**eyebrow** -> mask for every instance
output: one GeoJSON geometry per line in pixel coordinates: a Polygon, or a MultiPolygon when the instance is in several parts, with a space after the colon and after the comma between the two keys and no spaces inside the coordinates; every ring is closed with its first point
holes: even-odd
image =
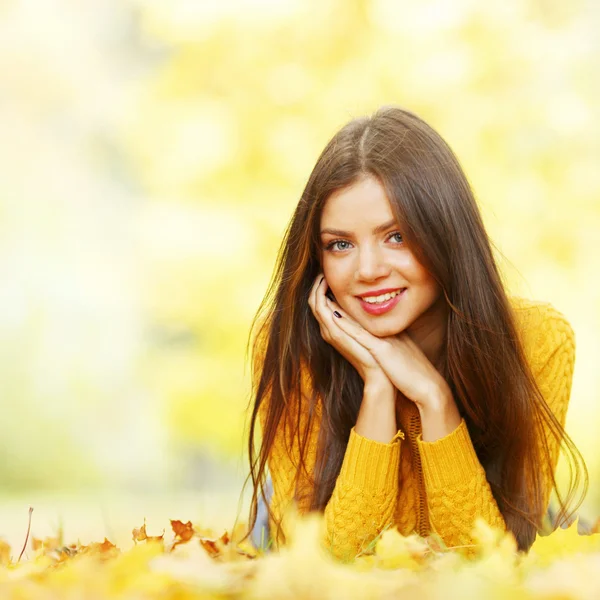
{"type": "MultiPolygon", "coordinates": [[[[372,231],[373,234],[381,233],[386,230],[397,224],[397,220],[395,218],[391,220],[374,228],[372,231]]],[[[321,235],[327,233],[341,236],[346,237],[350,237],[353,233],[345,231],[332,228],[326,228],[320,231],[321,235]]]]}

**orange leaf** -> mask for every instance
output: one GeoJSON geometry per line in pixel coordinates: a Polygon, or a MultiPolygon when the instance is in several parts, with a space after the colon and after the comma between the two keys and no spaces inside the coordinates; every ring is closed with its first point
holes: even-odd
{"type": "Polygon", "coordinates": [[[62,546],[61,539],[57,537],[47,537],[43,540],[36,538],[32,536],[31,545],[32,543],[32,549],[35,551],[41,548],[45,551],[53,550],[58,548],[62,546]]]}
{"type": "Polygon", "coordinates": [[[213,559],[219,556],[220,552],[219,548],[217,546],[216,541],[204,538],[200,538],[200,543],[202,546],[213,559]]]}
{"type": "Polygon", "coordinates": [[[35,551],[42,547],[43,543],[41,539],[36,538],[32,536],[31,541],[32,550],[35,551]]]}
{"type": "Polygon", "coordinates": [[[146,527],[145,521],[143,525],[141,528],[137,529],[134,528],[132,533],[133,535],[133,542],[142,541],[147,540],[146,527]]]}
{"type": "Polygon", "coordinates": [[[163,533],[159,536],[148,536],[146,532],[146,524],[144,518],[144,523],[142,527],[138,529],[134,528],[132,533],[134,542],[141,541],[158,541],[163,542],[164,534],[164,528],[163,533]]]}
{"type": "Polygon", "coordinates": [[[202,546],[212,558],[219,558],[222,552],[229,543],[230,539],[226,530],[223,535],[219,538],[217,540],[213,540],[205,537],[200,537],[200,543],[202,546]]]}
{"type": "Polygon", "coordinates": [[[105,536],[104,542],[100,544],[98,544],[98,550],[101,552],[106,552],[111,551],[111,550],[116,548],[116,545],[112,544],[105,536]]]}
{"type": "Polygon", "coordinates": [[[185,525],[182,521],[176,520],[170,520],[171,525],[174,532],[178,539],[177,543],[187,542],[192,538],[194,534],[194,530],[191,521],[188,521],[185,525]]]}
{"type": "Polygon", "coordinates": [[[10,545],[2,540],[0,540],[0,565],[6,565],[10,564],[10,545]]]}

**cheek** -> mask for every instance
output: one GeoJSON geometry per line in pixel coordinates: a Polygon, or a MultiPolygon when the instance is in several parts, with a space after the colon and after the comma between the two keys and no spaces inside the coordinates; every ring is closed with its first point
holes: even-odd
{"type": "Polygon", "coordinates": [[[441,293],[441,288],[438,283],[428,270],[423,267],[412,255],[411,258],[405,262],[405,274],[409,283],[410,284],[419,288],[428,298],[437,299],[441,293]]]}
{"type": "Polygon", "coordinates": [[[401,267],[407,278],[414,285],[421,285],[427,287],[438,285],[435,280],[419,261],[418,262],[412,253],[407,253],[403,258],[401,267]]]}
{"type": "Polygon", "coordinates": [[[324,258],[321,262],[322,271],[326,278],[329,283],[335,278],[335,271],[332,267],[331,262],[326,259],[328,258],[324,258]]]}
{"type": "Polygon", "coordinates": [[[353,275],[351,270],[345,269],[339,264],[342,261],[329,261],[325,260],[322,264],[324,274],[329,287],[335,298],[335,301],[345,310],[351,313],[352,301],[348,298],[348,294],[351,294],[353,289],[353,275]]]}
{"type": "Polygon", "coordinates": [[[435,279],[428,273],[422,278],[422,287],[424,294],[429,300],[431,302],[435,302],[440,296],[442,292],[441,288],[435,279]]]}
{"type": "Polygon", "coordinates": [[[335,293],[335,290],[342,291],[346,286],[347,278],[347,274],[343,264],[340,264],[340,261],[335,261],[324,258],[322,264],[323,272],[328,283],[335,293]]]}

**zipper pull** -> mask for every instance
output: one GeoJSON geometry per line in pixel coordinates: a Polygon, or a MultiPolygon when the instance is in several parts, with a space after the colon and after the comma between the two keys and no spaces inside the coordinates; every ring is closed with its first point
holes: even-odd
{"type": "Polygon", "coordinates": [[[399,430],[398,431],[392,439],[391,442],[393,442],[397,440],[397,439],[401,439],[403,440],[405,439],[405,435],[403,431],[399,430]]]}

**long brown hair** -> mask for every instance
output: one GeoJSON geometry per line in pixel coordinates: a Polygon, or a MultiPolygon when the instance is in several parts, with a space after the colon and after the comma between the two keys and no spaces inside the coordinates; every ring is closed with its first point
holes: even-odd
{"type": "MultiPolygon", "coordinates": [[[[248,528],[255,526],[259,492],[264,499],[267,462],[278,431],[285,429],[294,437],[300,456],[294,494],[299,501],[308,488],[308,509],[323,511],[331,496],[340,471],[351,428],[355,425],[362,399],[363,383],[355,368],[321,338],[319,326],[307,303],[310,287],[321,269],[320,220],[325,202],[332,192],[350,185],[365,176],[377,178],[386,192],[407,244],[440,285],[449,310],[441,372],[449,384],[499,508],[521,551],[530,549],[547,508],[548,496],[543,489],[543,479],[550,475],[561,506],[557,521],[567,521],[582,503],[589,483],[584,459],[544,399],[525,356],[515,320],[474,195],[455,155],[440,135],[415,114],[395,106],[382,106],[373,115],[352,119],[333,136],[317,160],[283,238],[270,286],[253,320],[248,344],[252,343],[252,411],[249,430],[248,452],[253,490],[248,528]],[[560,446],[568,459],[571,476],[566,500],[558,492],[554,471],[560,446]],[[314,466],[304,464],[309,430],[316,418],[321,420],[314,466]],[[254,439],[259,411],[264,414],[262,440],[257,454],[254,439]],[[569,512],[583,469],[585,485],[579,501],[569,512]],[[556,452],[550,452],[547,435],[554,436],[556,452]],[[302,489],[301,480],[311,484],[302,489]]],[[[277,518],[267,506],[272,521],[277,518]]]]}

